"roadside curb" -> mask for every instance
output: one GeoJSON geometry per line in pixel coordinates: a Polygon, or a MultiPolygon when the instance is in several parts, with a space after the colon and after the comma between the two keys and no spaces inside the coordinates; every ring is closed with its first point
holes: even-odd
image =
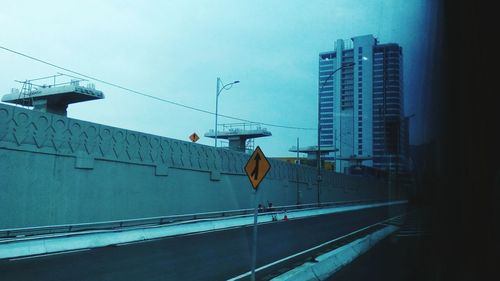
{"type": "Polygon", "coordinates": [[[375,232],[341,247],[317,257],[315,262],[308,262],[272,279],[274,281],[291,281],[298,280],[302,281],[309,280],[324,280],[349,263],[359,256],[367,251],[377,243],[399,229],[397,226],[389,225],[375,232]]]}

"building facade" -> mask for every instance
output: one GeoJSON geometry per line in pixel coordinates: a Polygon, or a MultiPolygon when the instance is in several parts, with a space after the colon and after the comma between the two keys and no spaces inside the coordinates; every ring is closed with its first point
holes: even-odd
{"type": "Polygon", "coordinates": [[[408,119],[404,116],[403,67],[403,59],[402,48],[397,44],[379,44],[377,39],[370,35],[353,37],[351,40],[336,40],[333,51],[319,53],[319,83],[318,100],[320,135],[320,145],[337,147],[339,151],[324,157],[325,160],[334,161],[337,172],[348,173],[352,163],[361,163],[365,166],[387,171],[398,172],[407,169],[408,139],[408,119]]]}

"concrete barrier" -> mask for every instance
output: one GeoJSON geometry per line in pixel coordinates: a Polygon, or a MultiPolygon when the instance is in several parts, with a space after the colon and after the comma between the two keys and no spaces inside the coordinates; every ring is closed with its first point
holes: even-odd
{"type": "MultiPolygon", "coordinates": [[[[234,151],[93,123],[8,105],[0,103],[0,214],[0,229],[87,223],[220,211],[251,208],[253,201],[253,190],[244,172],[244,166],[250,155],[234,151]]],[[[271,169],[259,188],[260,203],[272,202],[275,206],[284,205],[316,203],[318,198],[317,171],[314,167],[297,165],[270,159],[271,169]]],[[[386,183],[378,180],[344,175],[323,170],[323,180],[319,188],[320,202],[372,199],[376,200],[387,199],[389,195],[386,183]]]]}
{"type": "MultiPolygon", "coordinates": [[[[83,249],[101,247],[118,244],[135,242],[172,236],[244,226],[248,226],[253,224],[253,215],[248,215],[222,219],[203,219],[194,221],[163,226],[105,231],[88,231],[81,233],[71,233],[66,236],[59,234],[53,237],[47,236],[39,238],[35,237],[11,241],[6,241],[0,242],[0,259],[12,258],[83,249]]],[[[406,204],[406,201],[397,201],[392,202],[373,204],[367,204],[356,206],[340,207],[325,209],[320,212],[313,210],[296,211],[287,213],[289,217],[293,212],[293,218],[300,218],[355,210],[400,204],[406,204]]],[[[260,214],[258,218],[258,223],[268,222],[272,221],[272,214],[260,214]]],[[[284,213],[277,217],[282,221],[284,213]]]]}
{"type": "Polygon", "coordinates": [[[325,280],[337,271],[352,261],[360,255],[366,252],[378,242],[397,230],[398,227],[390,225],[364,237],[356,240],[350,243],[325,254],[321,255],[316,258],[317,262],[308,262],[281,275],[272,279],[274,281],[294,281],[325,280]]]}

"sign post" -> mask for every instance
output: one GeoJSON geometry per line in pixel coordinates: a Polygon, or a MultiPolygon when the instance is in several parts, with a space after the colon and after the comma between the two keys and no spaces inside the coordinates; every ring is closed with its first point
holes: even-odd
{"type": "Polygon", "coordinates": [[[263,179],[267,174],[271,167],[269,162],[258,145],[248,161],[245,167],[245,171],[249,179],[254,190],[254,211],[253,248],[252,255],[251,276],[251,280],[255,281],[255,273],[257,250],[257,233],[258,211],[258,206],[257,193],[259,185],[263,179]]]}
{"type": "Polygon", "coordinates": [[[254,212],[253,233],[253,246],[252,253],[251,274],[251,281],[255,281],[255,270],[256,266],[257,246],[257,225],[258,219],[257,194],[257,190],[255,190],[254,193],[254,212]]]}

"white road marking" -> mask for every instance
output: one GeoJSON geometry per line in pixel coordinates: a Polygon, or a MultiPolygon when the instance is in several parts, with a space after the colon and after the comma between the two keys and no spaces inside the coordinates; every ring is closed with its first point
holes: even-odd
{"type": "MultiPolygon", "coordinates": [[[[376,225],[381,224],[385,222],[393,219],[402,217],[407,214],[402,214],[404,215],[399,215],[392,218],[387,219],[357,230],[348,234],[345,235],[326,242],[309,249],[303,251],[276,261],[263,266],[256,269],[255,272],[265,269],[282,262],[303,254],[314,250],[336,241],[353,234],[360,232],[376,225]]],[[[251,271],[246,272],[240,275],[227,280],[228,281],[234,281],[251,275],[251,271]]]]}
{"type": "Polygon", "coordinates": [[[78,252],[82,252],[92,250],[90,249],[78,249],[80,250],[75,250],[59,252],[46,254],[30,256],[23,257],[17,258],[9,259],[9,261],[15,261],[31,259],[44,257],[51,256],[66,254],[78,252]]]}

